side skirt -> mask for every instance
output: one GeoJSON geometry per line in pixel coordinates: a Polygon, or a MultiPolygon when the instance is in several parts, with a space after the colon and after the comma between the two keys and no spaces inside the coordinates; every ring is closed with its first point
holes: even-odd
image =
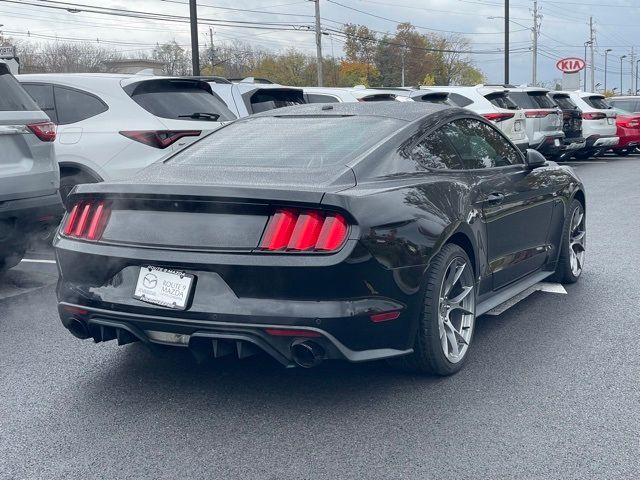
{"type": "Polygon", "coordinates": [[[524,278],[521,280],[494,293],[488,298],[480,302],[476,307],[476,316],[479,316],[485,313],[503,303],[553,274],[553,271],[541,271],[524,278]]]}

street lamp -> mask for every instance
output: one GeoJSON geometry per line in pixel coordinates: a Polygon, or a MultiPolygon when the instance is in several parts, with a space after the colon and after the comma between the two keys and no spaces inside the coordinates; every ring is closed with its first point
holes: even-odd
{"type": "Polygon", "coordinates": [[[592,41],[590,40],[585,42],[584,43],[584,62],[585,66],[584,73],[584,83],[583,85],[584,89],[582,90],[586,91],[587,77],[587,71],[586,67],[587,63],[587,46],[591,45],[592,41]]]}
{"type": "Polygon", "coordinates": [[[607,88],[607,61],[608,53],[614,50],[612,49],[606,49],[605,52],[605,62],[604,81],[604,90],[606,94],[607,88]]]}
{"type": "Polygon", "coordinates": [[[625,55],[624,55],[620,57],[620,93],[622,96],[623,92],[623,60],[628,57],[625,55]]]}

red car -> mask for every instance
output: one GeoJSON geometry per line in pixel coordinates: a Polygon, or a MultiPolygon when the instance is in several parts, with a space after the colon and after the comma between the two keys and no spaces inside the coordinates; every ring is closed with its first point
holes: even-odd
{"type": "Polygon", "coordinates": [[[617,130],[617,135],[619,138],[619,144],[612,148],[614,152],[619,155],[627,155],[633,151],[636,147],[640,146],[640,114],[625,111],[616,108],[617,116],[616,120],[617,130]]]}

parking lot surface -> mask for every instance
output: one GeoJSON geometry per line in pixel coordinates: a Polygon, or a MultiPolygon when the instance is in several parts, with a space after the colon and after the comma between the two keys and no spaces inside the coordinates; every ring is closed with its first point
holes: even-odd
{"type": "Polygon", "coordinates": [[[637,478],[640,474],[640,331],[637,327],[640,298],[637,292],[640,236],[640,156],[574,163],[587,188],[587,266],[579,284],[567,286],[568,295],[537,292],[500,315],[480,317],[468,364],[458,375],[441,379],[400,373],[381,363],[360,364],[326,363],[313,370],[285,369],[264,355],[243,360],[195,362],[188,352],[174,351],[158,359],[138,344],[119,347],[113,342],[96,345],[73,338],[59,323],[55,303],[56,268],[49,251],[37,251],[0,281],[0,479],[183,478],[337,479],[342,478],[637,478]]]}

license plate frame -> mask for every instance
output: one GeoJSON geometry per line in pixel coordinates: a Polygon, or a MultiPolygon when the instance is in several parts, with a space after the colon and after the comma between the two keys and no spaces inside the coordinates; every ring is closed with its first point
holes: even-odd
{"type": "Polygon", "coordinates": [[[608,117],[607,120],[607,124],[610,125],[614,125],[614,119],[610,117],[608,117]]]}
{"type": "Polygon", "coordinates": [[[168,308],[175,310],[185,310],[188,308],[196,278],[194,275],[181,270],[177,270],[156,266],[150,265],[141,267],[132,297],[143,302],[168,308]]]}

